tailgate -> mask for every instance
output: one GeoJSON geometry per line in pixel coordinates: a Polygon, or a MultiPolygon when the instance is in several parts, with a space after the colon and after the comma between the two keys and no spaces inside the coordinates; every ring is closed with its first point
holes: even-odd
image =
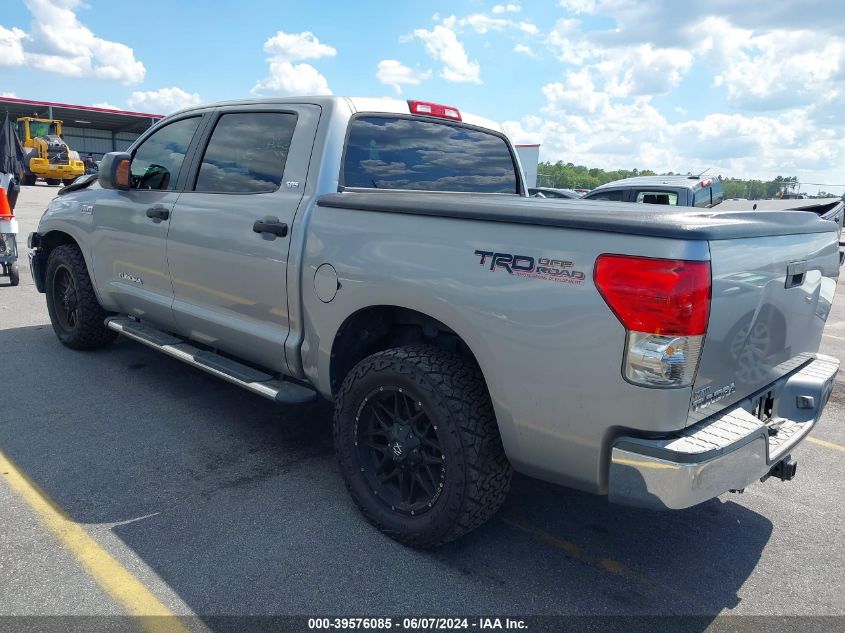
{"type": "Polygon", "coordinates": [[[819,347],[824,326],[830,310],[839,274],[838,231],[711,241],[712,300],[709,322],[692,396],[688,423],[694,423],[749,396],[760,394],[762,405],[772,407],[771,400],[766,404],[766,387],[776,380],[806,364],[819,347]]]}

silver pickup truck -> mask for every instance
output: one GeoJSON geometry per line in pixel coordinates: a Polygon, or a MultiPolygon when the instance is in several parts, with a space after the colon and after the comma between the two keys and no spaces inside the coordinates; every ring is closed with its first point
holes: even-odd
{"type": "Polygon", "coordinates": [[[528,198],[515,151],[493,123],[450,107],[426,102],[324,97],[221,103],[185,110],[160,121],[126,152],[106,155],[98,177],[82,178],[51,202],[29,242],[32,272],[60,341],[72,349],[99,348],[122,335],[279,403],[301,403],[320,395],[335,401],[334,436],[341,474],[362,513],[388,535],[412,546],[429,547],[454,539],[487,521],[505,500],[513,470],[608,497],[611,501],[659,509],[685,508],[774,475],[787,481],[796,471],[790,452],[813,428],[829,398],[840,362],[817,352],[839,275],[838,226],[809,212],[683,209],[608,202],[544,201],[528,198]]]}

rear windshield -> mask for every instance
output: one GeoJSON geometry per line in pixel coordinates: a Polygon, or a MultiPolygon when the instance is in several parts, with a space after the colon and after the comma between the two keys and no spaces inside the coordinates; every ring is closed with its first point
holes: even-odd
{"type": "Polygon", "coordinates": [[[385,116],[365,116],[352,120],[348,137],[343,170],[342,183],[345,187],[492,193],[519,193],[518,183],[513,159],[505,140],[500,136],[455,124],[385,116]]]}

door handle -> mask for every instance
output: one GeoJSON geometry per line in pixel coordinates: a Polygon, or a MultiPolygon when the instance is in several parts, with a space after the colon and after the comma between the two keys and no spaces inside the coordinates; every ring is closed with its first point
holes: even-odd
{"type": "Polygon", "coordinates": [[[288,233],[288,224],[279,221],[277,217],[267,216],[262,220],[255,221],[253,225],[253,231],[260,234],[265,233],[269,233],[281,237],[286,237],[288,233]]]}
{"type": "Polygon", "coordinates": [[[162,220],[169,220],[170,211],[163,207],[151,207],[146,210],[146,215],[148,218],[162,220]]]}

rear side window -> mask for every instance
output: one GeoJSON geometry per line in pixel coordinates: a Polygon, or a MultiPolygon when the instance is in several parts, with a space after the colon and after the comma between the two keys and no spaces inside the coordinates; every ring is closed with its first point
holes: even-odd
{"type": "Polygon", "coordinates": [[[347,187],[493,193],[518,193],[518,183],[513,159],[505,140],[497,135],[457,125],[406,118],[371,116],[364,116],[352,121],[348,138],[343,169],[343,185],[347,187]]]}
{"type": "Polygon", "coordinates": [[[671,205],[676,206],[678,203],[678,195],[676,192],[656,191],[638,191],[635,200],[638,203],[652,204],[671,205]]]}
{"type": "Polygon", "coordinates": [[[243,112],[222,115],[216,125],[204,154],[196,180],[194,191],[236,193],[255,193],[276,191],[280,186],[297,118],[294,113],[269,113],[243,112]]]}
{"type": "Polygon", "coordinates": [[[694,207],[707,207],[711,205],[711,189],[708,187],[699,190],[695,192],[694,197],[694,207]]]}
{"type": "Polygon", "coordinates": [[[624,201],[625,190],[611,190],[609,191],[602,191],[586,196],[585,199],[594,200],[617,201],[624,201]]]}

